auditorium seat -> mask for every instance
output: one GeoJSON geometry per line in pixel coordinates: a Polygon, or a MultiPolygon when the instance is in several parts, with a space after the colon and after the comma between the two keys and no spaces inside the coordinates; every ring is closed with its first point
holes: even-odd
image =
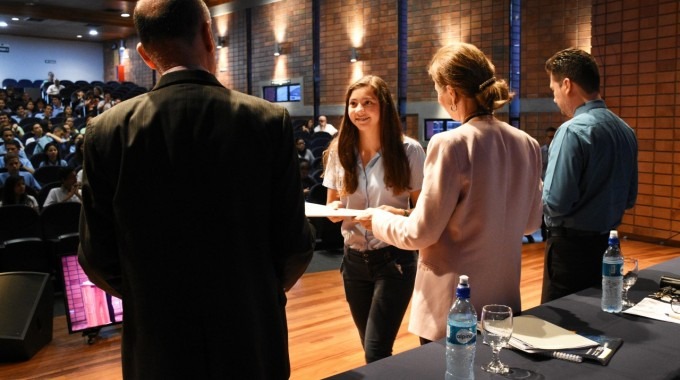
{"type": "Polygon", "coordinates": [[[0,272],[6,272],[25,271],[46,273],[51,274],[54,272],[52,263],[53,263],[42,239],[34,237],[32,238],[22,238],[5,241],[0,251],[0,272]]]}
{"type": "MultiPolygon", "coordinates": [[[[29,237],[41,237],[42,235],[40,224],[39,215],[37,211],[29,206],[23,205],[6,205],[0,207],[0,242],[13,239],[29,237]]],[[[27,193],[29,188],[27,185],[27,193]]]]}

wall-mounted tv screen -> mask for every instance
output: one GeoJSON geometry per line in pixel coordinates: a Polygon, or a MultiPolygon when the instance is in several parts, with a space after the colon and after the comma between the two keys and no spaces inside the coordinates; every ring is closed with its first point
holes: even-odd
{"type": "Polygon", "coordinates": [[[69,333],[84,332],[96,330],[102,327],[123,323],[123,307],[122,300],[112,296],[93,284],[78,263],[76,252],[60,256],[60,264],[64,287],[65,312],[67,319],[69,333]]]}
{"type": "Polygon", "coordinates": [[[429,140],[436,134],[445,131],[452,130],[456,128],[462,124],[460,122],[449,119],[424,119],[424,140],[429,140]]]}
{"type": "Polygon", "coordinates": [[[301,101],[301,88],[300,84],[287,84],[283,85],[263,86],[263,98],[271,102],[297,102],[301,101]]]}

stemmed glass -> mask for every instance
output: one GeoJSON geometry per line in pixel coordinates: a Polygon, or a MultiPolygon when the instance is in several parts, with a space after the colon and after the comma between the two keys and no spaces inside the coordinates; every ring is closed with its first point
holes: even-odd
{"type": "Polygon", "coordinates": [[[631,307],[636,304],[628,299],[628,290],[636,283],[638,276],[638,259],[626,257],[624,257],[623,272],[623,294],[622,298],[624,307],[631,307]]]}
{"type": "Polygon", "coordinates": [[[501,362],[499,356],[500,350],[509,342],[513,329],[513,317],[512,310],[509,306],[501,305],[483,305],[481,319],[483,332],[484,342],[490,345],[493,354],[491,362],[483,366],[482,369],[488,372],[498,374],[508,374],[510,371],[509,367],[501,362]]]}

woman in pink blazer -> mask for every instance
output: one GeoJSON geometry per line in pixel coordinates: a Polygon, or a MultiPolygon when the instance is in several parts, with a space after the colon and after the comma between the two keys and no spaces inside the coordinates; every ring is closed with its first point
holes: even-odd
{"type": "Polygon", "coordinates": [[[495,77],[495,67],[478,48],[464,42],[440,48],[430,63],[429,73],[434,82],[440,104],[454,120],[462,120],[462,125],[456,129],[435,135],[428,145],[424,173],[424,182],[418,203],[407,218],[375,208],[356,218],[379,239],[400,248],[420,251],[408,330],[420,337],[422,344],[445,337],[448,311],[454,300],[459,274],[470,276],[471,299],[477,311],[481,313],[482,305],[495,303],[509,305],[516,312],[521,311],[520,282],[522,237],[540,228],[542,214],[541,201],[541,154],[538,142],[526,133],[494,117],[493,112],[511,100],[512,96],[506,82],[495,77]]]}

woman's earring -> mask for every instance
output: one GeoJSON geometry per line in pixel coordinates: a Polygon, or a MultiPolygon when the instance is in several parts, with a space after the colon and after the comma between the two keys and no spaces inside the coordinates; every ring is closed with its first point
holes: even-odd
{"type": "Polygon", "coordinates": [[[450,108],[452,112],[456,112],[457,110],[457,105],[453,103],[452,103],[450,107],[450,108]]]}

